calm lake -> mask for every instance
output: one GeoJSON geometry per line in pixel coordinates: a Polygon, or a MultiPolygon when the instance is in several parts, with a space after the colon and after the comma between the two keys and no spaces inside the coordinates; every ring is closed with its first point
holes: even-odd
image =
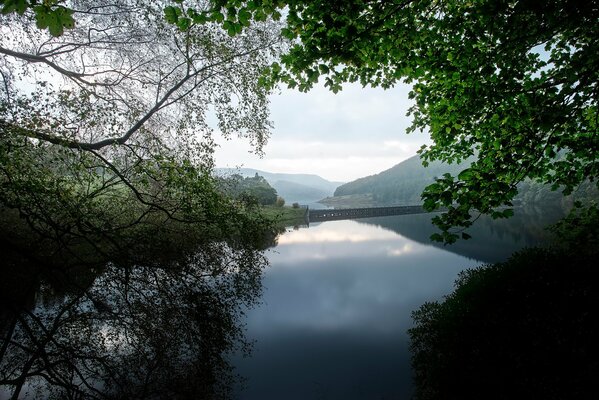
{"type": "Polygon", "coordinates": [[[474,238],[451,246],[433,245],[427,239],[433,231],[429,215],[410,215],[326,222],[289,230],[278,238],[278,245],[268,253],[270,264],[263,277],[264,292],[261,305],[247,311],[247,337],[255,342],[251,357],[234,356],[232,361],[240,375],[246,379],[244,385],[237,388],[235,397],[242,399],[409,399],[412,390],[409,345],[407,331],[412,325],[411,312],[427,301],[439,300],[452,290],[454,281],[461,270],[504,260],[516,250],[542,242],[548,236],[542,227],[556,220],[558,216],[522,211],[510,220],[480,219],[471,231],[474,238]]]}
{"type": "Polygon", "coordinates": [[[434,230],[426,214],[325,222],[291,229],[275,238],[269,235],[260,250],[213,241],[177,258],[152,256],[149,261],[126,264],[114,262],[95,268],[72,268],[68,272],[30,264],[6,254],[0,310],[0,399],[73,398],[195,398],[278,399],[407,399],[412,391],[408,330],[412,325],[411,313],[425,302],[439,300],[450,291],[460,270],[507,259],[515,250],[543,242],[549,236],[543,227],[558,220],[560,214],[520,209],[511,220],[479,219],[469,232],[474,238],[451,246],[433,245],[428,238],[434,230]],[[242,355],[248,341],[254,346],[248,357],[242,355]],[[238,384],[229,367],[244,380],[238,384]]]}

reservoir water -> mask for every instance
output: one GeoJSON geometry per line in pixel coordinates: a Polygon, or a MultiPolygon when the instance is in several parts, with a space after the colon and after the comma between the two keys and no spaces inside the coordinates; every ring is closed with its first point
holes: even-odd
{"type": "Polygon", "coordinates": [[[494,220],[483,218],[470,231],[475,238],[452,246],[432,245],[427,238],[433,231],[429,215],[412,215],[326,222],[289,230],[279,237],[277,246],[269,252],[270,265],[263,277],[264,292],[261,305],[247,312],[247,337],[255,341],[251,357],[233,357],[233,363],[246,382],[235,390],[237,399],[408,399],[412,391],[409,345],[407,331],[412,325],[411,313],[424,303],[441,299],[452,290],[454,281],[461,270],[507,259],[516,250],[539,243],[548,236],[542,227],[558,217],[520,212],[511,220],[494,220]]]}
{"type": "Polygon", "coordinates": [[[455,279],[463,269],[507,259],[514,251],[543,242],[549,236],[543,228],[561,216],[521,209],[510,220],[479,219],[469,232],[474,238],[448,247],[428,241],[433,229],[429,215],[410,215],[317,223],[307,227],[289,228],[276,238],[270,235],[248,247],[241,242],[209,242],[193,247],[188,254],[164,255],[159,248],[144,256],[94,266],[80,265],[56,269],[37,261],[29,262],[19,253],[4,252],[0,299],[0,399],[122,398],[133,399],[193,398],[286,399],[407,399],[412,392],[409,344],[406,331],[412,326],[411,313],[426,302],[440,300],[452,290],[455,279]],[[244,353],[249,344],[253,351],[244,353]]]}

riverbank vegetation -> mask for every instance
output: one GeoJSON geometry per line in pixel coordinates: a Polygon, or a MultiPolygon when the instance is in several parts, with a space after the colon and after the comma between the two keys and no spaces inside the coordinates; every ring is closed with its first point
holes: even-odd
{"type": "Polygon", "coordinates": [[[594,277],[596,259],[599,251],[599,213],[596,207],[587,211],[572,214],[553,229],[557,239],[550,247],[523,249],[505,262],[463,271],[457,280],[455,290],[441,301],[426,303],[413,313],[415,325],[410,331],[416,399],[505,399],[517,395],[529,398],[560,399],[567,398],[590,399],[595,391],[595,377],[599,364],[595,355],[596,339],[599,334],[598,313],[595,305],[599,300],[594,277]]]}
{"type": "Polygon", "coordinates": [[[299,226],[307,224],[306,217],[307,209],[298,207],[296,208],[289,206],[278,207],[274,206],[269,206],[261,208],[261,214],[268,220],[273,222],[277,227],[299,226]]]}

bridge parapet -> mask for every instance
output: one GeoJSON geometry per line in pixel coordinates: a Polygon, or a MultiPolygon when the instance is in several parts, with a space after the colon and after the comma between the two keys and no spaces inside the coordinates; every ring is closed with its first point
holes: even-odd
{"type": "Polygon", "coordinates": [[[365,218],[380,216],[400,215],[426,213],[422,206],[417,206],[400,206],[380,207],[362,208],[340,209],[331,209],[309,210],[308,216],[310,222],[316,222],[334,220],[365,218]]]}

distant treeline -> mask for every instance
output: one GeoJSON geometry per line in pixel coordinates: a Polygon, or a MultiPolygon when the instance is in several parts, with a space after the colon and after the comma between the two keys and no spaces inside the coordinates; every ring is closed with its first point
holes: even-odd
{"type": "Polygon", "coordinates": [[[238,174],[234,174],[230,176],[218,178],[219,184],[223,192],[232,198],[251,202],[255,202],[261,205],[272,205],[277,203],[277,191],[268,183],[264,177],[260,176],[256,173],[253,177],[244,177],[238,174]]]}

